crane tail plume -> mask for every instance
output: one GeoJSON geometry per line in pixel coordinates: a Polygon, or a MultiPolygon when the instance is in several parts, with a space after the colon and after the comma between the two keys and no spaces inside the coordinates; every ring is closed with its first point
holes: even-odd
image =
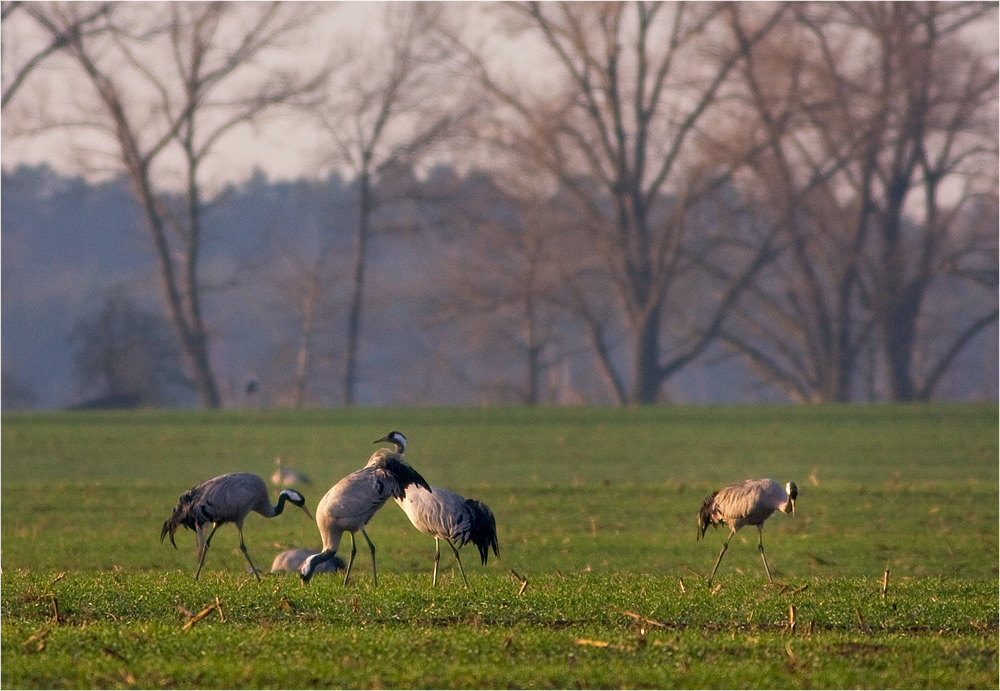
{"type": "Polygon", "coordinates": [[[473,517],[470,540],[478,548],[483,565],[487,564],[489,551],[491,547],[495,555],[499,557],[495,518],[488,506],[479,500],[473,499],[467,499],[465,503],[471,510],[473,517]]]}

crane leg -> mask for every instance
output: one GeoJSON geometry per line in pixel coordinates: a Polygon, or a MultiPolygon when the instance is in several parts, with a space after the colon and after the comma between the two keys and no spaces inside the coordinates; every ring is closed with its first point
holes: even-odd
{"type": "Polygon", "coordinates": [[[460,557],[458,550],[454,547],[453,543],[449,540],[447,540],[448,544],[451,548],[458,562],[465,586],[468,590],[469,586],[460,557]]]}
{"type": "Polygon", "coordinates": [[[354,535],[353,531],[351,534],[352,548],[345,575],[344,583],[345,587],[347,585],[353,563],[356,553],[356,548],[354,535]]]}
{"type": "Polygon", "coordinates": [[[259,582],[261,580],[257,570],[254,566],[250,558],[243,539],[242,529],[238,527],[238,529],[240,540],[240,548],[246,558],[251,570],[259,582]]]}
{"type": "Polygon", "coordinates": [[[729,543],[732,537],[735,533],[735,531],[731,531],[731,532],[724,544],[717,560],[711,574],[708,579],[707,584],[710,586],[718,567],[721,562],[722,558],[726,551],[729,543]]]}
{"type": "Polygon", "coordinates": [[[213,529],[203,544],[201,545],[198,568],[196,572],[195,578],[196,582],[198,580],[202,569],[205,556],[210,545],[211,540],[219,526],[219,524],[214,524],[213,529]]]}
{"type": "Polygon", "coordinates": [[[373,587],[377,587],[377,574],[375,558],[375,548],[363,527],[361,531],[369,546],[371,554],[373,571],[373,587]]]}
{"type": "Polygon", "coordinates": [[[759,541],[758,545],[760,554],[762,558],[765,568],[769,583],[773,582],[766,559],[764,549],[762,543],[762,530],[761,526],[758,526],[758,533],[759,541]]]}
{"type": "Polygon", "coordinates": [[[435,536],[435,555],[433,572],[432,579],[432,587],[436,587],[436,583],[439,563],[440,559],[439,538],[435,536]]]}

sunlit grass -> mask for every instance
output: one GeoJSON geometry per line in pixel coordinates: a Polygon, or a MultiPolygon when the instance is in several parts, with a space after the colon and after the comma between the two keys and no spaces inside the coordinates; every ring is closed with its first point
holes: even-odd
{"type": "MultiPolygon", "coordinates": [[[[164,688],[471,687],[788,687],[996,688],[997,684],[998,458],[997,406],[944,406],[579,409],[448,409],[180,412],[2,415],[2,684],[4,688],[121,687],[164,688]],[[248,572],[232,526],[220,528],[196,583],[193,532],[178,533],[179,550],[159,542],[160,527],[182,491],[209,477],[236,469],[270,476],[275,455],[313,477],[315,485],[301,488],[311,509],[334,481],[365,463],[376,437],[400,428],[411,439],[406,457],[429,481],[487,501],[497,518],[502,553],[483,568],[468,547],[463,558],[472,588],[466,591],[450,554],[443,550],[439,588],[430,587],[434,542],[416,531],[390,502],[367,528],[377,550],[379,588],[372,589],[370,556],[362,540],[349,587],[337,576],[318,577],[307,587],[290,574],[255,580],[248,572]],[[734,538],[711,589],[703,583],[727,534],[721,529],[695,541],[696,511],[708,491],[749,476],[796,480],[801,490],[796,517],[776,515],[764,525],[764,543],[776,584],[767,585],[751,528],[734,538]],[[193,616],[218,602],[219,608],[185,629],[193,616]]],[[[253,561],[266,569],[277,552],[292,547],[320,547],[316,525],[296,510],[273,519],[250,515],[244,533],[253,561]]]]}
{"type": "Polygon", "coordinates": [[[307,588],[291,575],[268,577],[260,584],[245,574],[216,574],[196,584],[187,574],[65,574],[16,572],[4,575],[3,686],[278,687],[513,687],[620,686],[671,687],[727,686],[782,687],[859,685],[880,687],[995,686],[997,658],[996,580],[925,579],[892,581],[884,599],[881,581],[864,579],[804,579],[767,586],[746,576],[710,588],[692,578],[684,585],[660,576],[608,575],[538,576],[523,591],[514,577],[487,576],[471,592],[454,584],[434,589],[418,576],[387,576],[376,590],[363,580],[347,588],[335,577],[318,578],[307,588]],[[192,626],[189,621],[207,606],[217,608],[192,626]]]}

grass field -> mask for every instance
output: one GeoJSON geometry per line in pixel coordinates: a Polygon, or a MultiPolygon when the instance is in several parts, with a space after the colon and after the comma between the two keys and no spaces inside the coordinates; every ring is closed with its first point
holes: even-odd
{"type": "MultiPolygon", "coordinates": [[[[998,410],[996,405],[915,406],[544,408],[3,414],[2,421],[2,687],[281,688],[326,687],[997,688],[998,680],[998,410]],[[160,528],[182,491],[209,477],[238,469],[270,477],[276,455],[313,478],[314,485],[299,487],[312,510],[329,485],[366,462],[374,439],[399,428],[410,440],[406,458],[431,482],[485,500],[497,517],[502,556],[481,568],[471,547],[462,552],[472,589],[466,590],[446,549],[437,589],[430,585],[434,541],[416,532],[396,505],[388,504],[368,526],[378,554],[379,588],[372,589],[370,557],[362,539],[350,585],[326,575],[303,587],[294,575],[268,576],[258,584],[248,572],[232,526],[220,528],[196,584],[193,532],[178,533],[178,550],[158,542],[160,528]],[[696,511],[707,492],[748,476],[798,482],[797,516],[775,515],[763,531],[775,584],[767,585],[751,527],[734,538],[711,589],[703,583],[726,536],[720,529],[695,542],[696,511]],[[191,625],[192,616],[219,603],[206,617],[191,625]]],[[[320,546],[316,526],[295,508],[274,520],[248,517],[244,535],[255,564],[264,567],[284,548],[320,546]]]]}

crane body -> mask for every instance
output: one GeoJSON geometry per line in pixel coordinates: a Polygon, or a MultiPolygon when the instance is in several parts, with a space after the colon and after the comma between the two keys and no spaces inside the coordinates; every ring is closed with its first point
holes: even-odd
{"type": "Polygon", "coordinates": [[[484,566],[487,562],[490,547],[499,557],[495,518],[487,505],[477,499],[466,499],[452,491],[432,486],[429,491],[421,487],[411,487],[404,497],[398,497],[394,500],[404,511],[413,525],[421,532],[435,538],[435,556],[432,583],[435,587],[440,557],[440,540],[444,539],[451,548],[458,562],[466,588],[468,583],[458,550],[470,541],[477,546],[484,566]]]}
{"type": "Polygon", "coordinates": [[[272,484],[279,486],[289,486],[301,484],[310,485],[311,481],[307,476],[300,472],[293,469],[283,467],[283,459],[279,457],[275,459],[276,470],[271,477],[272,484]]]}

